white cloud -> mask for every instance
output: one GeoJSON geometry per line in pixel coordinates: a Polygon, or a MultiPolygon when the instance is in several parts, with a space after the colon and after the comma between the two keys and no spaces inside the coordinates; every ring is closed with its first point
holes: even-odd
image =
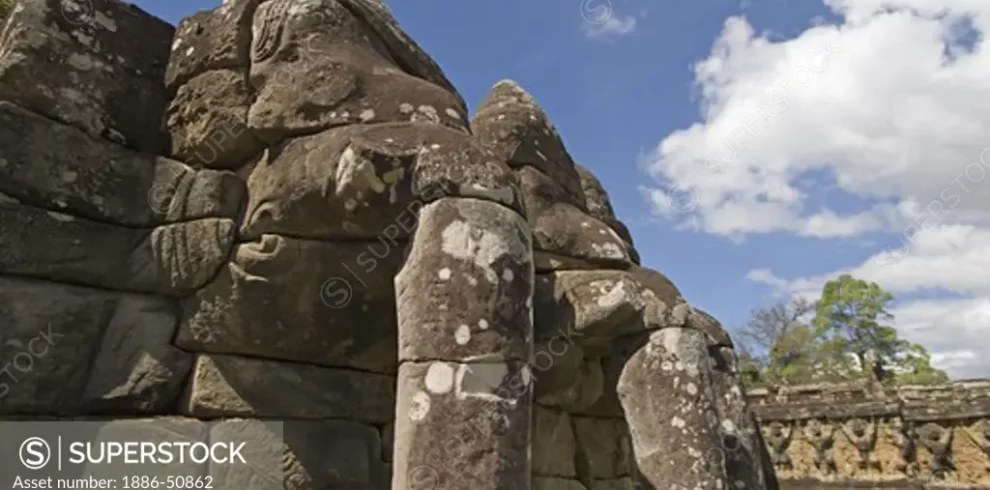
{"type": "Polygon", "coordinates": [[[926,204],[944,199],[943,208],[985,210],[990,203],[990,193],[971,192],[990,173],[990,96],[990,50],[983,41],[954,59],[945,59],[946,43],[958,19],[968,12],[975,12],[974,24],[985,31],[990,24],[990,4],[973,2],[971,10],[955,10],[937,18],[900,10],[869,14],[871,5],[922,5],[925,11],[935,11],[931,4],[962,4],[962,0],[904,0],[852,2],[833,1],[832,7],[848,15],[846,24],[814,26],[793,39],[776,42],[756,34],[745,18],[729,18],[709,57],[695,65],[696,81],[702,95],[703,121],[671,134],[658,145],[650,165],[651,173],[669,185],[697,190],[697,226],[717,234],[791,232],[807,236],[851,236],[870,230],[890,230],[902,219],[895,206],[880,205],[844,215],[826,207],[809,209],[807,193],[798,184],[811,170],[831,173],[843,191],[868,199],[926,204]]]}
{"type": "Polygon", "coordinates": [[[990,373],[990,342],[987,341],[990,322],[990,299],[986,298],[951,300],[928,300],[916,301],[891,311],[898,320],[899,329],[904,336],[927,347],[933,354],[933,363],[941,367],[957,378],[968,378],[987,377],[990,373]]]}
{"type": "Polygon", "coordinates": [[[701,99],[701,122],[667,135],[650,157],[649,172],[662,184],[643,191],[658,213],[681,224],[732,239],[754,233],[786,233],[811,238],[860,238],[865,232],[882,232],[905,237],[903,249],[879,253],[860,264],[819,276],[786,279],[768,269],[756,269],[747,278],[790,294],[817,296],[823,283],[845,271],[875,282],[896,294],[925,298],[933,292],[952,292],[960,298],[945,299],[945,295],[899,302],[895,311],[897,326],[905,336],[932,349],[936,363],[956,376],[990,376],[990,3],[985,0],[823,0],[830,9],[843,18],[838,25],[814,25],[795,37],[777,42],[757,33],[744,18],[728,18],[708,57],[693,67],[701,99]],[[856,198],[860,209],[812,198],[828,185],[856,198]],[[693,195],[695,205],[672,212],[666,188],[693,195]],[[808,180],[818,175],[829,175],[829,182],[808,186],[808,180]]]}
{"type": "Polygon", "coordinates": [[[622,36],[630,34],[634,32],[637,26],[637,20],[635,16],[631,15],[624,17],[610,14],[604,22],[596,23],[587,22],[583,24],[583,29],[586,36],[590,38],[601,38],[611,36],[622,36]]]}
{"type": "Polygon", "coordinates": [[[752,281],[769,285],[779,290],[786,290],[789,285],[787,281],[777,276],[769,269],[753,269],[747,274],[746,278],[752,281]]]}

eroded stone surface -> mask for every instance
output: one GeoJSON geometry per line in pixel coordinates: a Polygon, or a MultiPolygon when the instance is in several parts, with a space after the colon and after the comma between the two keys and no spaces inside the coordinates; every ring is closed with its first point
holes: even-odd
{"type": "Polygon", "coordinates": [[[260,5],[254,15],[251,72],[251,82],[257,89],[257,99],[250,109],[249,125],[264,141],[275,142],[290,136],[309,133],[344,124],[418,121],[445,125],[467,134],[467,117],[463,101],[447,89],[402,71],[384,42],[342,3],[335,0],[315,0],[311,2],[293,3],[289,0],[271,0],[260,5]],[[306,87],[306,90],[292,90],[291,87],[306,87]]]}
{"type": "Polygon", "coordinates": [[[747,405],[738,367],[738,362],[731,347],[709,347],[709,353],[713,360],[712,367],[715,408],[719,415],[719,430],[725,457],[727,476],[736,486],[738,481],[748,489],[762,490],[766,488],[766,476],[763,470],[762,452],[763,448],[758,425],[754,421],[753,415],[747,405]]]}
{"type": "Polygon", "coordinates": [[[282,233],[290,235],[324,239],[384,237],[393,241],[407,237],[415,226],[417,210],[425,204],[446,196],[474,197],[520,209],[518,189],[515,176],[506,166],[483,152],[471,138],[440,126],[429,124],[383,124],[340,128],[309,137],[295,139],[276,150],[272,150],[252,169],[248,182],[250,196],[243,230],[244,236],[255,237],[262,233],[282,233]]]}
{"type": "Polygon", "coordinates": [[[160,155],[165,139],[159,126],[166,99],[161,82],[173,30],[171,26],[131,5],[109,0],[34,0],[19,3],[11,12],[0,39],[0,99],[10,101],[50,118],[76,127],[95,137],[110,140],[138,150],[160,155]]]}
{"type": "Polygon", "coordinates": [[[530,236],[522,218],[510,209],[494,203],[472,199],[442,199],[422,209],[414,243],[406,263],[396,280],[399,332],[399,358],[405,360],[423,360],[427,359],[464,360],[486,358],[528,361],[531,354],[533,333],[532,296],[534,278],[530,236]]]}
{"type": "Polygon", "coordinates": [[[637,489],[636,485],[634,484],[633,479],[627,477],[623,478],[602,480],[593,480],[589,489],[590,490],[633,490],[637,489]]]}
{"type": "Polygon", "coordinates": [[[117,300],[114,312],[103,333],[101,343],[95,357],[83,395],[88,411],[106,414],[133,413],[163,413],[172,409],[180,394],[192,365],[192,355],[175,348],[172,344],[178,321],[174,301],[153,296],[121,295],[117,300]]]}
{"type": "Polygon", "coordinates": [[[584,210],[585,200],[580,179],[573,161],[555,128],[533,97],[515,82],[505,79],[496,84],[486,98],[481,103],[471,123],[474,132],[486,147],[493,151],[501,159],[514,166],[530,166],[546,174],[567,197],[567,201],[584,210]]]}
{"type": "Polygon", "coordinates": [[[327,243],[289,238],[276,235],[265,235],[259,240],[238,245],[230,262],[225,265],[212,282],[183,301],[183,316],[176,342],[180,348],[200,352],[255,356],[333,367],[349,367],[383,373],[395,373],[396,345],[395,300],[392,293],[392,279],[403,259],[401,251],[385,248],[381,242],[327,243]]]}
{"type": "MultiPolygon", "coordinates": [[[[729,479],[719,479],[718,462],[704,451],[738,433],[749,413],[738,391],[731,341],[714,318],[692,308],[662,274],[641,268],[627,228],[617,219],[601,182],[572,160],[544,111],[514,82],[497,83],[468,128],[465,104],[434,61],[401,31],[380,0],[234,0],[182,22],[174,41],[148,16],[122,22],[123,5],[99,0],[78,28],[54,18],[55,0],[21,0],[0,41],[0,99],[0,129],[0,273],[40,279],[0,279],[0,314],[15,324],[0,333],[3,358],[27,364],[22,349],[40,349],[32,329],[62,327],[69,344],[51,343],[21,377],[0,386],[0,412],[24,415],[97,413],[107,415],[180,412],[221,421],[210,438],[249,438],[251,456],[265,462],[278,481],[216,465],[195,468],[235,488],[382,490],[390,485],[397,490],[629,490],[639,488],[734,488],[746,468],[727,458],[729,479]],[[172,146],[160,133],[166,95],[171,98],[165,126],[172,146]],[[289,419],[285,433],[257,419],[289,419]]],[[[84,2],[63,0],[59,16],[70,24],[84,2]]],[[[44,339],[63,339],[54,329],[44,339]]]]}
{"type": "Polygon", "coordinates": [[[0,358],[7,364],[3,383],[0,387],[0,413],[76,415],[92,410],[134,413],[163,411],[175,403],[190,365],[187,355],[171,347],[170,342],[175,326],[174,310],[164,299],[115,293],[102,290],[37,281],[0,277],[0,315],[4,320],[4,328],[0,330],[0,358]]]}
{"type": "Polygon", "coordinates": [[[642,286],[628,274],[622,271],[599,270],[595,271],[564,271],[537,276],[536,290],[534,300],[534,318],[537,339],[557,335],[560,331],[575,332],[585,343],[587,338],[601,337],[610,338],[644,330],[642,314],[645,307],[642,286]]]}
{"type": "Polygon", "coordinates": [[[411,38],[399,27],[398,23],[384,2],[380,0],[341,0],[350,12],[368,24],[378,37],[399,67],[409,74],[428,81],[443,88],[449,92],[460,97],[456,89],[449,81],[435,61],[411,38]]]}
{"type": "Polygon", "coordinates": [[[159,226],[150,230],[120,227],[88,220],[57,212],[0,201],[0,273],[4,273],[99,287],[114,290],[157,294],[183,298],[209,282],[226,258],[234,242],[234,224],[231,220],[211,218],[159,226]]]}
{"type": "Polygon", "coordinates": [[[236,219],[246,190],[244,184],[231,173],[208,170],[197,171],[177,161],[125,149],[108,141],[94,139],[77,129],[31,113],[11,103],[0,101],[0,192],[17,199],[22,203],[98,221],[134,227],[145,227],[211,217],[236,219]]]}
{"type": "Polygon", "coordinates": [[[165,84],[170,94],[174,94],[182,84],[207,71],[221,69],[237,69],[246,70],[250,64],[251,33],[254,13],[257,7],[263,0],[230,0],[211,10],[202,11],[185,18],[178,24],[172,44],[168,67],[165,77],[165,84]]]}
{"type": "Polygon", "coordinates": [[[573,479],[546,477],[540,477],[538,476],[533,478],[532,490],[588,490],[580,481],[573,479]]]}
{"type": "Polygon", "coordinates": [[[222,482],[225,488],[251,490],[269,490],[273,488],[300,490],[319,488],[333,488],[368,490],[385,488],[387,471],[380,459],[380,442],[377,429],[366,425],[341,420],[307,421],[291,421],[274,424],[248,419],[233,419],[220,422],[210,428],[210,439],[218,441],[245,441],[243,456],[252,463],[248,466],[213,463],[209,464],[209,473],[215,482],[222,482]]]}
{"type": "Polygon", "coordinates": [[[729,488],[730,483],[726,477],[723,452],[718,430],[719,423],[712,392],[712,376],[704,333],[695,330],[672,328],[653,332],[648,342],[633,355],[623,370],[616,388],[629,424],[638,468],[648,481],[657,488],[690,488],[717,490],[729,488]]]}
{"type": "Polygon", "coordinates": [[[585,199],[587,211],[592,216],[606,223],[624,240],[632,247],[633,241],[628,229],[616,216],[608,194],[604,187],[594,174],[583,165],[576,164],[575,168],[578,174],[585,199]]]}
{"type": "MultiPolygon", "coordinates": [[[[586,410],[591,410],[609,393],[606,388],[606,382],[601,360],[597,359],[589,360],[585,359],[576,370],[571,373],[571,383],[564,389],[547,393],[539,392],[538,402],[548,406],[559,407],[569,412],[576,413],[581,413],[586,410]]],[[[620,414],[622,409],[616,405],[620,414]]],[[[612,415],[617,412],[607,412],[612,415]]]]}
{"type": "Polygon", "coordinates": [[[687,328],[691,328],[702,331],[706,334],[710,346],[717,347],[732,347],[733,343],[730,336],[718,321],[708,313],[694,308],[691,308],[688,314],[686,324],[687,328]]]}
{"type": "Polygon", "coordinates": [[[171,138],[171,156],[193,165],[221,169],[236,169],[261,153],[265,146],[247,127],[248,110],[251,104],[251,90],[247,83],[247,74],[240,70],[211,70],[196,76],[180,87],[168,106],[167,123],[171,138]]]}
{"type": "Polygon", "coordinates": [[[682,327],[687,323],[688,317],[694,310],[686,301],[673,283],[665,275],[653,270],[637,266],[629,269],[629,273],[644,289],[644,299],[645,305],[644,318],[647,328],[654,329],[669,327],[682,327]]]}
{"type": "Polygon", "coordinates": [[[578,389],[582,379],[581,373],[584,362],[582,349],[573,339],[563,333],[550,339],[536,342],[532,364],[535,382],[534,387],[536,400],[553,406],[551,400],[555,400],[559,397],[568,397],[568,394],[578,389]]]}
{"type": "Polygon", "coordinates": [[[279,362],[220,355],[199,355],[197,359],[183,411],[199,418],[246,417],[273,419],[306,419],[341,418],[382,425],[394,417],[394,400],[395,378],[391,376],[295,363],[279,362]]]}
{"type": "Polygon", "coordinates": [[[622,419],[616,419],[581,417],[573,417],[574,431],[580,454],[586,462],[586,476],[596,480],[604,480],[617,479],[629,475],[635,465],[629,432],[626,422],[622,419]]]}
{"type": "Polygon", "coordinates": [[[572,427],[570,416],[565,412],[542,407],[537,405],[534,409],[533,422],[533,475],[574,478],[578,475],[575,468],[576,446],[575,432],[572,427]]]}
{"type": "Polygon", "coordinates": [[[632,264],[628,244],[624,241],[606,224],[588,215],[571,202],[562,199],[559,185],[547,175],[534,168],[524,167],[517,171],[526,214],[533,231],[535,249],[566,257],[574,258],[598,264],[603,267],[624,268],[632,264]]]}
{"type": "Polygon", "coordinates": [[[528,488],[531,476],[531,394],[528,368],[521,362],[460,364],[435,361],[402,363],[399,371],[394,476],[393,487],[414,489],[441,488],[456,490],[492,490],[508,488],[528,488]]]}
{"type": "Polygon", "coordinates": [[[620,377],[625,367],[634,354],[649,341],[649,332],[641,332],[636,334],[629,335],[612,339],[607,343],[608,349],[591,350],[586,348],[586,356],[597,355],[593,360],[589,360],[586,365],[592,366],[595,373],[595,380],[600,387],[599,396],[592,400],[592,404],[573,407],[572,412],[583,415],[606,418],[624,418],[625,414],[617,392],[617,388],[620,377]]]}

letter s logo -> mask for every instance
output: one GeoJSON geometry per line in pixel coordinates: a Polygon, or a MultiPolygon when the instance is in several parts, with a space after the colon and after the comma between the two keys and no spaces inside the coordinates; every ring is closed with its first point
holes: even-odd
{"type": "Polygon", "coordinates": [[[25,440],[20,447],[19,455],[22,463],[27,469],[36,470],[43,468],[49,462],[51,455],[51,451],[47,442],[38,437],[32,437],[25,440]]]}

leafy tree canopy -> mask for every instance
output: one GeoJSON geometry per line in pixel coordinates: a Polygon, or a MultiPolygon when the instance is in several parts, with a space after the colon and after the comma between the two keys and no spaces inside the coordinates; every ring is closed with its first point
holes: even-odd
{"type": "Polygon", "coordinates": [[[2,19],[6,14],[8,10],[13,6],[14,0],[0,0],[0,19],[2,19]]]}
{"type": "Polygon", "coordinates": [[[825,284],[819,301],[813,302],[799,298],[754,311],[751,319],[739,332],[743,344],[741,358],[744,376],[749,384],[789,384],[818,381],[843,381],[867,379],[886,384],[927,384],[947,381],[949,376],[931,365],[931,357],[925,348],[901,338],[889,323],[894,317],[887,309],[894,296],[873,283],[844,275],[825,284]]]}

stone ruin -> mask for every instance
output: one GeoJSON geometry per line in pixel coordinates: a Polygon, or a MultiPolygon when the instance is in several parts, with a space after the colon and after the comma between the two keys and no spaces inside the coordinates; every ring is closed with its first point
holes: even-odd
{"type": "Polygon", "coordinates": [[[750,389],[748,395],[750,404],[758,417],[778,476],[784,488],[817,488],[962,489],[990,489],[990,380],[971,380],[932,386],[904,386],[875,394],[866,383],[801,385],[771,389],[750,389]]]}
{"type": "MultiPolygon", "coordinates": [[[[0,48],[0,359],[4,360],[0,410],[6,420],[168,421],[188,436],[215,441],[234,434],[257,442],[284,474],[273,488],[302,489],[484,490],[777,489],[770,457],[741,387],[732,342],[716,319],[690,306],[666,277],[640,265],[629,231],[615,216],[607,193],[588,169],[573,162],[554,127],[534,99],[513,81],[498,82],[473,115],[436,63],[405,35],[381,0],[233,0],[185,19],[175,28],[131,5],[109,0],[19,0],[3,22],[0,48]],[[279,438],[270,437],[271,421],[282,422],[279,438]]],[[[224,476],[215,488],[255,489],[268,484],[206,462],[185,471],[224,476]]]]}

